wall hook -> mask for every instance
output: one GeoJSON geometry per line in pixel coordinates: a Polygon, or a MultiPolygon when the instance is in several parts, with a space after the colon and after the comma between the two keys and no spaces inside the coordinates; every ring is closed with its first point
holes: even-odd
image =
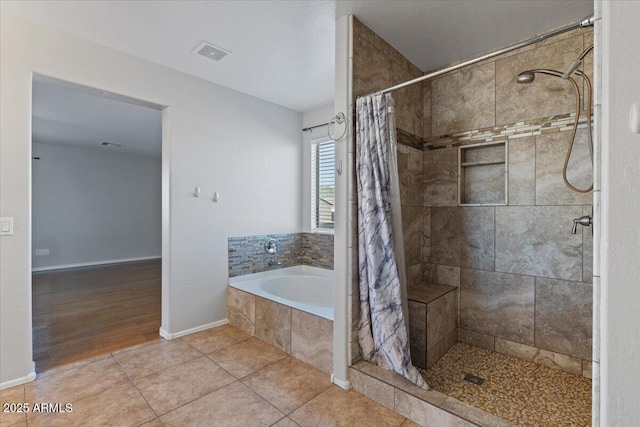
{"type": "Polygon", "coordinates": [[[194,191],[193,195],[195,198],[199,198],[200,196],[200,187],[198,186],[196,186],[194,191]]]}

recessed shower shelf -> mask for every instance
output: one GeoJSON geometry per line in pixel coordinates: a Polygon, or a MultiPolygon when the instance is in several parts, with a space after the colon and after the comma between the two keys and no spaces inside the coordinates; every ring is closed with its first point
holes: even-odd
{"type": "Polygon", "coordinates": [[[463,206],[503,206],[508,204],[508,150],[506,141],[459,146],[458,151],[458,205],[463,206]]]}
{"type": "Polygon", "coordinates": [[[460,166],[463,167],[483,166],[488,165],[503,164],[506,162],[503,160],[501,161],[487,161],[467,162],[461,163],[460,166]]]}

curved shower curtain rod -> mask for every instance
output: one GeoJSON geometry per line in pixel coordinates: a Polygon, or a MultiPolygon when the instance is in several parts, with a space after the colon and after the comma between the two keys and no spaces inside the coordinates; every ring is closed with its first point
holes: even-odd
{"type": "Polygon", "coordinates": [[[593,26],[595,21],[594,15],[590,15],[580,21],[543,34],[524,41],[520,42],[481,56],[425,75],[374,93],[388,93],[427,80],[437,77],[441,75],[494,57],[545,40],[549,38],[575,29],[593,26]]]}

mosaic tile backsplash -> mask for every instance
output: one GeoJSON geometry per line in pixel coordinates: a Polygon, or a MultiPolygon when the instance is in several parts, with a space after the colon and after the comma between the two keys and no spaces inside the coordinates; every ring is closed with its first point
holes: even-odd
{"type": "Polygon", "coordinates": [[[234,237],[228,239],[229,277],[232,277],[299,265],[307,265],[329,269],[333,269],[333,235],[329,234],[309,233],[288,233],[286,234],[275,234],[234,237]],[[277,241],[277,256],[267,254],[264,249],[264,244],[269,238],[277,241]],[[270,261],[281,263],[278,265],[270,265],[270,261]]]}

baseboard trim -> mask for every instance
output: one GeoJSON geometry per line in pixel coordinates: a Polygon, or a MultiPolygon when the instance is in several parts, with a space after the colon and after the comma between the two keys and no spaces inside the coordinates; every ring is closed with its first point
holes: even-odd
{"type": "Polygon", "coordinates": [[[341,380],[335,377],[335,374],[331,374],[330,381],[334,384],[340,387],[345,390],[349,390],[351,387],[350,381],[348,380],[341,380]]]}
{"type": "Polygon", "coordinates": [[[198,332],[212,328],[224,325],[229,323],[228,319],[225,319],[218,321],[193,328],[173,333],[171,333],[160,327],[159,333],[164,339],[169,340],[175,339],[183,336],[198,332]]]}
{"type": "Polygon", "coordinates": [[[32,372],[27,375],[27,376],[8,381],[6,382],[0,383],[0,390],[3,390],[12,387],[27,383],[35,380],[36,378],[36,373],[37,372],[33,371],[32,372]]]}
{"type": "Polygon", "coordinates": [[[54,270],[75,268],[84,267],[103,265],[121,263],[140,261],[160,259],[162,258],[161,254],[156,256],[152,256],[111,260],[99,261],[95,261],[83,263],[79,263],[60,265],[40,267],[32,269],[32,272],[38,272],[54,270]]]}

